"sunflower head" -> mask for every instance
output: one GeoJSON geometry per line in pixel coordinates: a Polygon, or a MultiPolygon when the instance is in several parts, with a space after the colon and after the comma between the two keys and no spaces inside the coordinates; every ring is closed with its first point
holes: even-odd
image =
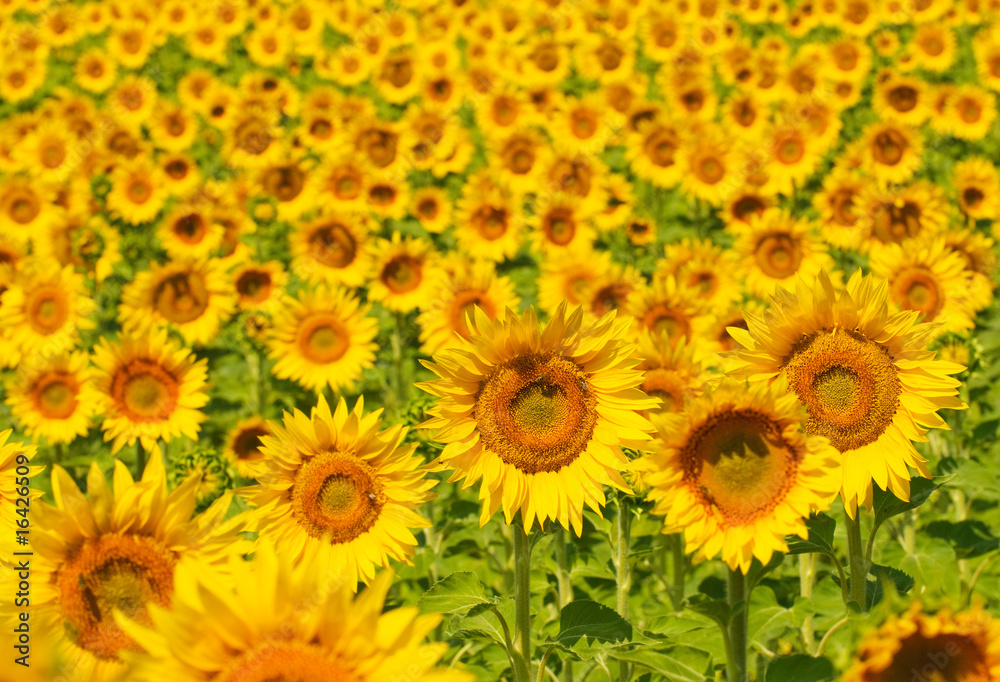
{"type": "Polygon", "coordinates": [[[202,446],[171,460],[168,473],[168,482],[171,487],[176,487],[193,477],[200,481],[195,493],[199,508],[207,507],[231,487],[231,480],[227,470],[227,463],[224,457],[214,449],[202,446]]]}
{"type": "Polygon", "coordinates": [[[906,613],[889,618],[882,626],[865,637],[858,648],[855,660],[843,678],[843,682],[892,682],[909,678],[955,682],[970,682],[993,679],[1000,668],[1000,622],[977,606],[958,614],[946,610],[933,614],[925,612],[919,603],[914,603],[906,613]]]}
{"type": "Polygon", "coordinates": [[[307,552],[318,552],[322,560],[330,560],[346,581],[356,586],[359,578],[369,583],[378,567],[387,566],[390,558],[409,563],[416,541],[410,529],[428,527],[428,522],[415,510],[433,496],[429,491],[436,482],[426,478],[421,459],[413,454],[416,446],[401,444],[407,431],[398,425],[380,432],[381,410],[365,415],[362,397],[350,412],[343,398],[332,411],[322,395],[309,416],[301,412],[284,413],[284,425],[270,424],[273,435],[260,436],[262,458],[246,464],[260,484],[246,489],[249,502],[258,506],[252,517],[262,538],[299,559],[307,552]]]}
{"type": "Polygon", "coordinates": [[[666,516],[664,532],[684,532],[688,550],[710,559],[719,552],[732,569],[747,572],[754,557],[766,565],[774,551],[786,551],[785,534],[807,535],[804,519],[810,510],[825,509],[835,496],[840,482],[837,453],[825,438],[805,434],[805,412],[780,384],[757,383],[747,386],[728,380],[719,385],[716,390],[689,403],[683,413],[655,417],[658,435],[652,454],[638,466],[651,487],[649,498],[657,504],[652,512],[666,516]]]}
{"type": "Polygon", "coordinates": [[[934,360],[934,353],[925,349],[933,327],[916,324],[917,311],[896,312],[889,306],[887,282],[856,272],[844,289],[835,289],[824,271],[811,282],[800,278],[795,293],[779,288],[762,316],[745,313],[748,329],[728,328],[742,348],[734,352],[735,373],[754,379],[772,379],[780,376],[806,409],[805,433],[825,436],[840,453],[844,464],[842,493],[847,510],[853,514],[858,503],[871,504],[872,481],[905,500],[909,495],[909,466],[929,476],[923,459],[910,442],[925,440],[926,427],[949,428],[936,412],[941,407],[962,408],[966,406],[957,396],[958,381],[946,376],[963,371],[961,366],[934,360]]]}
{"type": "Polygon", "coordinates": [[[434,416],[422,425],[440,429],[435,439],[446,444],[437,463],[456,470],[451,480],[463,480],[466,488],[481,478],[480,499],[484,500],[480,521],[484,525],[502,505],[508,524],[519,510],[526,528],[550,518],[581,533],[583,504],[597,511],[604,502],[603,485],[629,490],[620,474],[627,461],[620,446],[640,447],[648,440],[652,425],[636,411],[655,408],[658,402],[638,390],[643,374],[634,368],[638,361],[630,356],[635,347],[623,340],[632,320],[609,313],[592,325],[584,326],[580,307],[568,314],[565,302],[542,328],[532,308],[519,318],[512,310],[501,320],[492,320],[476,307],[469,341],[435,356],[433,362],[425,363],[440,379],[417,385],[439,398],[438,405],[429,412],[434,416]]]}

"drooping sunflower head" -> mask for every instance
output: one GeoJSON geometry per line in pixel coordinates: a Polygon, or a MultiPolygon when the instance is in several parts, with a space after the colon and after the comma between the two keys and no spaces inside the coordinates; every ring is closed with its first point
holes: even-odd
{"type": "Polygon", "coordinates": [[[168,440],[182,434],[197,441],[200,424],[207,418],[199,409],[209,401],[205,389],[207,374],[207,360],[195,360],[194,355],[168,339],[165,330],[136,337],[125,337],[120,342],[112,343],[102,338],[94,350],[96,410],[104,415],[102,426],[106,441],[114,439],[111,452],[116,452],[126,444],[134,444],[138,438],[145,449],[151,450],[158,439],[168,440]]]}
{"type": "Polygon", "coordinates": [[[333,412],[322,395],[309,417],[300,411],[284,415],[284,425],[270,424],[273,435],[260,436],[262,458],[246,463],[260,484],[244,490],[250,502],[258,506],[252,517],[263,540],[275,544],[298,560],[307,551],[319,552],[348,583],[356,587],[359,578],[370,583],[377,568],[387,566],[390,559],[409,563],[416,544],[411,529],[428,527],[429,523],[415,510],[433,496],[429,491],[436,481],[426,478],[420,457],[414,455],[415,445],[402,445],[406,430],[396,425],[380,432],[381,409],[365,415],[362,397],[350,411],[342,398],[333,412]]]}
{"type": "Polygon", "coordinates": [[[893,682],[914,677],[945,682],[985,682],[996,678],[1000,671],[1000,622],[977,606],[958,614],[946,610],[933,614],[923,611],[921,604],[915,603],[905,613],[889,618],[879,629],[868,634],[860,644],[855,659],[843,678],[843,682],[893,682]]]}
{"type": "Polygon", "coordinates": [[[53,467],[52,487],[56,505],[33,504],[32,546],[38,558],[31,566],[38,589],[32,603],[39,625],[47,631],[63,633],[62,648],[85,670],[97,671],[93,679],[107,679],[124,669],[120,654],[140,647],[116,624],[114,612],[150,624],[149,605],[169,606],[174,593],[174,569],[188,560],[204,567],[220,563],[229,553],[239,555],[250,549],[237,533],[242,527],[242,517],[222,521],[233,499],[230,492],[201,515],[194,516],[198,480],[192,478],[168,494],[163,460],[158,456],[151,457],[140,481],[135,481],[121,461],[116,461],[112,487],[95,463],[87,475],[88,499],[65,470],[58,466],[53,467]]]}
{"type": "Polygon", "coordinates": [[[808,535],[804,522],[810,511],[826,509],[840,486],[838,454],[825,438],[805,434],[805,412],[780,384],[757,383],[747,386],[728,380],[719,385],[713,392],[690,401],[683,413],[654,416],[658,431],[652,454],[637,465],[651,489],[648,497],[656,503],[652,513],[666,516],[664,532],[684,532],[688,550],[710,559],[720,552],[732,569],[747,572],[754,557],[766,564],[774,551],[786,551],[785,534],[808,535]]]}
{"type": "Polygon", "coordinates": [[[196,571],[182,565],[177,571],[178,590],[170,609],[151,607],[155,624],[151,627],[136,620],[122,619],[123,627],[147,652],[129,656],[136,682],[157,682],[165,678],[193,682],[262,682],[266,680],[293,680],[307,682],[408,679],[417,682],[472,682],[471,674],[436,666],[446,650],[444,643],[422,643],[442,619],[438,614],[420,615],[414,606],[382,613],[392,578],[386,571],[358,596],[336,575],[332,580],[312,563],[296,566],[288,555],[267,544],[259,546],[252,561],[234,560],[229,565],[231,580],[220,580],[218,575],[196,571]],[[234,627],[248,635],[234,640],[234,627]],[[201,653],[197,661],[190,654],[194,649],[201,653]]]}
{"type": "Polygon", "coordinates": [[[544,327],[540,327],[533,308],[519,317],[510,310],[502,320],[491,320],[477,307],[469,341],[435,356],[434,362],[424,364],[440,378],[417,385],[440,398],[424,427],[440,429],[435,438],[446,445],[437,463],[456,470],[451,480],[464,480],[465,488],[482,479],[479,495],[483,502],[480,524],[485,524],[502,505],[507,523],[520,511],[526,529],[538,518],[540,524],[550,519],[581,533],[583,504],[597,511],[604,502],[604,484],[627,490],[620,472],[628,462],[620,447],[643,447],[652,425],[636,412],[657,407],[658,402],[636,389],[643,381],[631,345],[623,339],[632,320],[610,313],[588,327],[583,325],[583,311],[578,307],[570,314],[563,303],[544,327]]]}
{"type": "Polygon", "coordinates": [[[809,413],[804,426],[808,434],[825,436],[841,454],[844,465],[841,491],[846,508],[853,514],[858,504],[871,504],[872,481],[903,499],[909,499],[909,466],[929,476],[923,459],[910,442],[925,440],[926,427],[949,428],[936,412],[941,407],[962,408],[966,406],[957,396],[958,381],[946,376],[963,371],[961,366],[934,360],[934,352],[926,350],[931,325],[916,325],[916,311],[895,312],[888,303],[888,283],[858,270],[844,288],[835,288],[824,271],[811,282],[801,279],[794,294],[779,287],[763,315],[745,314],[748,330],[733,327],[728,330],[743,348],[734,352],[734,372],[752,380],[782,377],[809,413]]]}

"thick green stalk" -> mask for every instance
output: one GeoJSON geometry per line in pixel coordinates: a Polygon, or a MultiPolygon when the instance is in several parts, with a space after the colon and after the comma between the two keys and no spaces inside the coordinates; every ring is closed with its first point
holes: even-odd
{"type": "MultiPolygon", "coordinates": [[[[728,682],[747,682],[748,615],[748,605],[744,605],[738,614],[732,615],[729,626],[729,646],[727,650],[727,676],[728,682]]],[[[745,575],[741,571],[730,569],[728,575],[728,601],[731,608],[747,600],[745,575]]]]}
{"type": "MultiPolygon", "coordinates": [[[[816,554],[807,553],[799,555],[800,596],[812,600],[815,582],[816,554]]],[[[806,653],[812,656],[815,648],[815,639],[813,615],[808,613],[804,618],[800,630],[800,634],[806,653]]]]}
{"type": "Polygon", "coordinates": [[[515,610],[515,631],[514,635],[515,661],[515,675],[517,679],[530,682],[531,658],[532,654],[530,622],[530,583],[531,545],[527,530],[520,526],[512,526],[511,530],[513,534],[515,583],[514,588],[515,610]]]}
{"type": "Polygon", "coordinates": [[[146,465],[146,452],[140,440],[136,442],[136,480],[141,479],[143,473],[146,465]]]}
{"type": "Polygon", "coordinates": [[[672,561],[673,587],[671,591],[671,598],[675,611],[682,611],[685,595],[685,584],[687,561],[684,550],[684,539],[682,534],[678,533],[670,536],[672,553],[672,561]]]}
{"type": "MultiPolygon", "coordinates": [[[[617,612],[623,619],[628,620],[628,600],[631,582],[631,571],[628,557],[630,534],[627,497],[620,494],[618,498],[618,514],[616,522],[616,580],[617,612]]],[[[625,682],[629,680],[628,665],[625,661],[619,661],[620,681],[625,682]]]]}
{"type": "Polygon", "coordinates": [[[848,555],[850,571],[850,599],[858,604],[862,612],[867,612],[866,584],[868,568],[861,536],[860,517],[860,509],[855,512],[855,517],[851,518],[850,514],[845,512],[845,525],[847,533],[848,547],[848,555]]]}

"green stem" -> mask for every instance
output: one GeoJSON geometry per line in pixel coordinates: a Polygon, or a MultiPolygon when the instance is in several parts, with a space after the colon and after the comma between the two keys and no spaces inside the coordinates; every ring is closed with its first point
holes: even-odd
{"type": "Polygon", "coordinates": [[[395,317],[396,323],[393,328],[391,338],[391,344],[393,365],[392,386],[394,397],[393,406],[398,417],[401,413],[408,401],[408,391],[409,385],[403,378],[402,328],[405,320],[403,313],[396,312],[395,317]]]}
{"type": "Polygon", "coordinates": [[[262,368],[262,360],[260,354],[256,351],[252,351],[246,354],[246,358],[250,380],[249,382],[250,396],[250,406],[256,416],[263,416],[264,408],[264,400],[265,391],[263,383],[262,368]]]}
{"type": "MultiPolygon", "coordinates": [[[[573,601],[573,591],[567,551],[567,533],[561,526],[557,528],[554,540],[557,564],[557,581],[560,610],[573,601]]],[[[566,659],[563,664],[563,676],[564,682],[573,682],[574,678],[573,667],[573,661],[566,659]]]]}
{"type": "Polygon", "coordinates": [[[510,527],[513,533],[515,582],[514,588],[515,610],[515,622],[514,645],[516,653],[515,661],[520,663],[515,670],[515,677],[530,682],[531,656],[532,655],[530,621],[530,578],[531,546],[528,530],[519,525],[510,527]]]}
{"type": "Polygon", "coordinates": [[[675,611],[682,611],[685,595],[685,576],[687,564],[687,560],[684,550],[684,539],[682,534],[678,533],[669,536],[672,553],[672,563],[673,585],[670,595],[675,611]]]}
{"type": "MultiPolygon", "coordinates": [[[[811,553],[799,555],[800,596],[812,600],[815,582],[816,555],[811,553]]],[[[813,655],[815,647],[815,637],[813,615],[808,613],[804,618],[800,631],[801,640],[807,653],[813,655]]]]}
{"type": "MultiPolygon", "coordinates": [[[[748,615],[748,608],[745,603],[738,613],[731,616],[728,631],[729,647],[727,651],[727,674],[728,682],[747,682],[748,615]]],[[[730,569],[728,575],[728,601],[731,608],[747,600],[745,575],[741,571],[730,569]]]]}
{"type": "Polygon", "coordinates": [[[56,462],[61,464],[64,459],[65,453],[65,445],[61,442],[55,443],[55,450],[56,462]]]}
{"type": "MultiPolygon", "coordinates": [[[[618,495],[618,513],[616,523],[616,550],[615,554],[616,576],[616,596],[617,612],[623,619],[628,620],[628,599],[631,581],[631,574],[628,556],[630,535],[628,508],[628,499],[622,494],[618,495]]],[[[619,677],[622,682],[627,682],[629,678],[629,668],[627,662],[619,660],[619,677]]]]}
{"type": "Polygon", "coordinates": [[[868,569],[861,536],[860,515],[860,509],[857,509],[853,519],[845,510],[845,525],[847,533],[848,547],[848,555],[850,570],[850,599],[858,604],[862,612],[867,612],[866,586],[868,569]]]}

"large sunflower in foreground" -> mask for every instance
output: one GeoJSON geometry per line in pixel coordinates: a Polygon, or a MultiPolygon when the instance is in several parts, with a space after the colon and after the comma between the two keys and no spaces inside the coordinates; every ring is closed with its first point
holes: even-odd
{"type": "Polygon", "coordinates": [[[510,310],[502,320],[492,321],[477,307],[469,341],[434,356],[434,361],[423,364],[441,378],[417,385],[440,399],[423,427],[440,429],[434,439],[447,444],[436,463],[455,470],[450,481],[464,480],[464,488],[482,479],[479,496],[483,503],[480,520],[483,526],[502,505],[508,524],[519,510],[526,529],[531,527],[536,517],[542,522],[551,519],[581,534],[584,503],[598,513],[605,500],[603,485],[629,490],[620,473],[628,464],[620,446],[641,447],[650,439],[651,424],[636,412],[655,408],[659,402],[638,390],[643,378],[632,355],[635,346],[623,340],[632,322],[630,318],[615,319],[615,312],[605,315],[592,325],[583,326],[583,310],[577,307],[568,317],[566,303],[557,309],[549,323],[540,329],[533,308],[520,318],[510,310]]]}
{"type": "Polygon", "coordinates": [[[168,494],[163,460],[157,455],[151,458],[140,481],[135,481],[122,462],[116,460],[112,488],[96,464],[92,464],[87,479],[89,501],[66,471],[57,465],[53,467],[52,487],[56,505],[32,504],[33,524],[30,544],[35,554],[32,565],[31,623],[42,632],[61,633],[59,648],[62,659],[74,662],[80,679],[99,681],[121,679],[128,670],[119,657],[123,651],[138,650],[138,645],[115,623],[115,610],[142,623],[150,623],[149,604],[169,606],[174,595],[174,570],[188,560],[204,566],[218,563],[229,554],[245,553],[249,548],[239,535],[241,517],[222,521],[233,497],[228,493],[202,514],[193,518],[199,480],[192,477],[168,494]]]}
{"type": "Polygon", "coordinates": [[[223,321],[232,314],[236,300],[226,275],[216,259],[208,260],[179,260],[160,265],[155,263],[150,270],[138,273],[133,281],[124,287],[119,315],[123,328],[130,333],[140,333],[150,328],[171,326],[177,329],[189,344],[204,344],[210,342],[218,333],[223,321]]]}
{"type": "Polygon", "coordinates": [[[152,450],[158,439],[168,440],[182,434],[193,440],[198,440],[199,425],[207,418],[200,410],[209,400],[205,391],[207,372],[207,359],[196,360],[190,351],[167,339],[166,330],[139,337],[125,337],[118,343],[111,343],[102,338],[94,350],[96,410],[105,416],[102,426],[105,442],[113,439],[112,452],[116,452],[127,443],[131,445],[138,439],[146,450],[152,450]]]}
{"type": "MultiPolygon", "coordinates": [[[[11,560],[14,551],[18,551],[16,540],[17,521],[22,518],[27,518],[30,512],[30,498],[26,507],[19,505],[16,500],[25,496],[18,495],[18,488],[22,488],[18,480],[35,476],[43,470],[44,466],[31,466],[30,463],[36,453],[36,445],[26,445],[21,442],[7,442],[13,429],[6,429],[0,433],[0,526],[4,531],[0,539],[0,567],[11,560]],[[27,510],[19,513],[20,508],[27,510]]],[[[31,500],[42,496],[42,491],[29,489],[31,500]]]]}
{"type": "Polygon", "coordinates": [[[841,492],[847,510],[853,517],[859,504],[871,505],[872,481],[903,499],[909,499],[910,466],[929,477],[923,458],[910,441],[925,441],[927,428],[949,428],[936,412],[941,408],[966,408],[956,394],[960,382],[947,376],[963,371],[963,366],[934,359],[936,353],[925,349],[934,327],[917,323],[918,311],[893,312],[888,302],[887,282],[857,270],[843,289],[836,290],[824,271],[812,283],[801,279],[794,294],[779,287],[762,316],[746,314],[748,329],[730,328],[730,333],[743,348],[734,351],[735,373],[754,379],[769,379],[783,375],[808,412],[806,433],[826,436],[842,455],[843,475],[841,492]]]}
{"type": "Polygon", "coordinates": [[[329,569],[342,575],[353,590],[359,579],[370,583],[377,568],[389,565],[389,559],[409,563],[417,543],[410,529],[430,527],[430,523],[415,510],[434,495],[428,491],[437,481],[426,478],[421,457],[414,455],[416,444],[402,445],[406,430],[398,425],[379,432],[381,409],[366,415],[362,396],[351,412],[342,398],[333,413],[323,395],[309,417],[300,411],[284,415],[284,426],[272,425],[272,436],[261,436],[263,458],[246,464],[259,483],[242,491],[250,503],[258,506],[250,518],[263,543],[274,543],[280,552],[296,561],[306,557],[329,564],[329,569]]]}
{"type": "Polygon", "coordinates": [[[265,545],[256,550],[254,561],[231,560],[226,580],[211,573],[198,573],[182,565],[177,572],[178,592],[170,609],[152,606],[154,627],[123,620],[123,627],[146,651],[129,657],[134,666],[133,678],[138,682],[159,682],[165,678],[178,682],[246,682],[268,680],[315,682],[358,680],[406,680],[414,682],[472,682],[473,676],[457,670],[435,667],[448,648],[447,642],[422,643],[441,621],[439,614],[420,615],[416,606],[382,612],[393,577],[387,571],[359,595],[342,583],[329,584],[326,572],[309,563],[295,567],[289,557],[265,545]]]}
{"type": "Polygon", "coordinates": [[[367,315],[371,305],[364,306],[344,288],[321,285],[311,289],[302,289],[296,298],[286,297],[284,305],[277,311],[274,327],[268,341],[270,359],[276,360],[273,370],[276,377],[295,380],[306,388],[318,390],[327,385],[337,390],[350,385],[361,378],[362,370],[373,365],[377,346],[373,341],[378,331],[378,321],[367,315]]]}
{"type": "Polygon", "coordinates": [[[665,516],[664,533],[684,532],[687,550],[710,559],[719,553],[731,568],[747,572],[754,557],[766,565],[774,551],[788,551],[784,537],[791,533],[805,538],[808,532],[804,522],[811,512],[828,508],[840,485],[838,454],[825,437],[805,435],[806,412],[782,385],[759,382],[748,386],[727,379],[713,392],[689,402],[682,414],[663,413],[653,418],[659,432],[652,453],[636,464],[650,488],[649,499],[655,503],[653,513],[665,516]]]}
{"type": "Polygon", "coordinates": [[[959,613],[941,611],[932,615],[922,611],[920,604],[915,603],[906,613],[891,618],[877,630],[867,635],[861,643],[852,666],[842,678],[843,682],[891,682],[914,679],[954,682],[991,682],[1000,678],[1000,621],[978,607],[959,613]]]}

